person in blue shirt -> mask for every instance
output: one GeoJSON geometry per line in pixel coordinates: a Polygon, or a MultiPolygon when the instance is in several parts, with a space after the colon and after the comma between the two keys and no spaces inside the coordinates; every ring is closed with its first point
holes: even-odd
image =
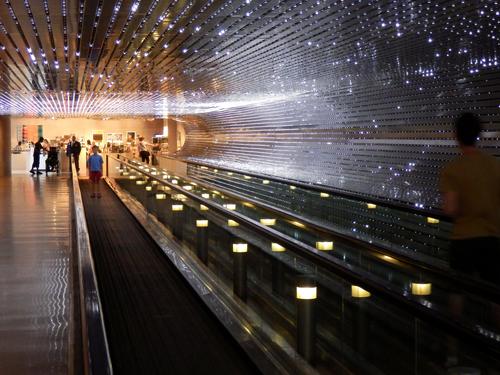
{"type": "Polygon", "coordinates": [[[103,159],[98,153],[98,148],[95,144],[92,148],[92,153],[87,162],[88,167],[90,172],[89,176],[92,184],[92,191],[91,198],[101,198],[100,187],[100,180],[102,176],[103,159]]]}

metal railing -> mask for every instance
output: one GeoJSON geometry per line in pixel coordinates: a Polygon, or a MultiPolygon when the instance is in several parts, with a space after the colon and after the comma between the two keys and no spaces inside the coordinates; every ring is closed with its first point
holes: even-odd
{"type": "Polygon", "coordinates": [[[80,308],[83,360],[83,370],[85,375],[113,374],[112,366],[99,293],[94,264],[91,252],[90,242],[83,203],[76,168],[72,164],[73,208],[73,221],[75,228],[76,239],[75,239],[78,268],[78,274],[80,302],[80,308]]]}

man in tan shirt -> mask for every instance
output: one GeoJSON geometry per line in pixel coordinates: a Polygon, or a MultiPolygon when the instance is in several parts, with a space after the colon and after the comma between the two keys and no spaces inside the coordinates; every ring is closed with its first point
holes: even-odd
{"type": "Polygon", "coordinates": [[[443,168],[440,181],[440,189],[443,195],[443,211],[454,219],[454,225],[451,238],[450,257],[450,266],[458,271],[480,277],[485,280],[498,284],[500,280],[500,160],[494,157],[481,152],[475,145],[481,130],[481,122],[475,114],[465,113],[458,118],[455,123],[455,132],[462,154],[443,168]]]}

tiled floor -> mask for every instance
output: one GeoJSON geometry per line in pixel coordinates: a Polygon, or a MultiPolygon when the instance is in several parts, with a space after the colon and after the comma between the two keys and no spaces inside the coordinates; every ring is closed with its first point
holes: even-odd
{"type": "Polygon", "coordinates": [[[0,374],[67,374],[69,370],[68,359],[68,343],[70,312],[70,198],[71,188],[69,179],[53,175],[34,177],[25,175],[8,178],[0,178],[0,374]]]}

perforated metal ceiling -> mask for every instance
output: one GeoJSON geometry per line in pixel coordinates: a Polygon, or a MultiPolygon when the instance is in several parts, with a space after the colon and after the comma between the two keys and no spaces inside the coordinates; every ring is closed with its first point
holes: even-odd
{"type": "MultiPolygon", "coordinates": [[[[292,99],[301,95],[314,96],[334,93],[338,96],[354,94],[357,89],[373,81],[383,82],[386,91],[396,95],[395,90],[416,95],[429,94],[429,82],[437,90],[449,80],[481,81],[487,75],[498,71],[498,49],[499,5],[497,0],[437,1],[295,0],[291,1],[267,0],[209,1],[161,0],[0,0],[0,86],[2,90],[0,112],[36,115],[164,115],[168,113],[197,113],[272,100],[292,99]]],[[[375,90],[374,96],[385,95],[375,90]]]]}
{"type": "Polygon", "coordinates": [[[460,111],[472,110],[481,114],[486,123],[484,147],[497,154],[499,145],[500,99],[499,45],[500,0],[349,0],[286,0],[191,1],[170,0],[0,0],[0,113],[54,116],[155,116],[199,114],[189,125],[186,147],[183,152],[187,156],[246,169],[252,169],[411,202],[420,206],[437,204],[436,178],[440,166],[456,152],[450,130],[451,119],[460,111]]]}

